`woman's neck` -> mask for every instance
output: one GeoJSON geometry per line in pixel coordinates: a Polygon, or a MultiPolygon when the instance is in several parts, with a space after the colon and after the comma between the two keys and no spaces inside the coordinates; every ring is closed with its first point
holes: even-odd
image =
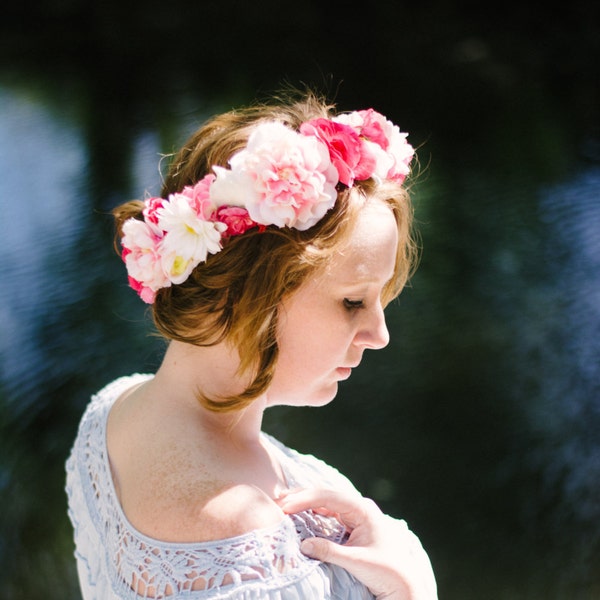
{"type": "Polygon", "coordinates": [[[161,365],[152,383],[155,389],[165,401],[183,405],[192,410],[205,430],[215,436],[225,436],[230,441],[236,441],[241,444],[258,442],[266,400],[262,397],[257,398],[247,408],[232,412],[218,412],[210,410],[203,406],[198,398],[200,394],[213,400],[229,397],[240,393],[245,389],[247,383],[237,372],[239,361],[236,351],[224,343],[200,347],[175,341],[171,341],[161,365]]]}

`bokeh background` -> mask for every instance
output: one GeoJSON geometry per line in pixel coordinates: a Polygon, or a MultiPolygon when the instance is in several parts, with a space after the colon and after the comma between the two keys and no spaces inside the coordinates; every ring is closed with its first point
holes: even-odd
{"type": "Polygon", "coordinates": [[[323,409],[277,409],[268,414],[265,428],[292,446],[329,460],[392,514],[406,519],[429,551],[438,579],[440,600],[587,600],[600,598],[600,26],[598,2],[573,0],[555,9],[536,3],[374,1],[363,5],[317,0],[280,1],[25,0],[2,7],[0,32],[0,599],[79,599],[64,490],[64,464],[89,395],[118,375],[156,369],[163,350],[136,295],[127,288],[124,271],[112,248],[111,207],[160,188],[159,162],[209,115],[262,97],[286,84],[315,86],[345,111],[372,106],[410,132],[410,141],[419,148],[420,168],[412,189],[423,249],[420,268],[401,298],[387,310],[393,342],[385,350],[369,355],[333,404],[323,409]]]}

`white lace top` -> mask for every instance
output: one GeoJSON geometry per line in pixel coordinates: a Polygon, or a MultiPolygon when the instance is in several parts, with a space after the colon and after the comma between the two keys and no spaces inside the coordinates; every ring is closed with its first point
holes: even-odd
{"type": "MultiPolygon", "coordinates": [[[[78,573],[84,600],[104,600],[152,598],[157,599],[188,598],[192,599],[279,600],[373,600],[371,593],[346,571],[338,567],[306,558],[299,550],[300,540],[317,535],[342,543],[346,531],[337,522],[308,512],[286,516],[280,524],[223,540],[198,543],[168,543],[147,537],[133,527],[125,515],[117,498],[109,466],[106,444],[106,426],[109,410],[116,399],[127,389],[152,376],[139,374],[115,380],[93,397],[81,421],[77,438],[67,463],[67,490],[70,518],[74,527],[78,573]]],[[[355,489],[339,472],[311,456],[301,455],[265,435],[278,454],[289,486],[322,486],[355,489]]]]}

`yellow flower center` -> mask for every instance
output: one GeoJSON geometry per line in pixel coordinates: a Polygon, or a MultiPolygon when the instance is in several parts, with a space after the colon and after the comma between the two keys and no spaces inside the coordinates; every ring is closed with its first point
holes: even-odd
{"type": "Polygon", "coordinates": [[[187,266],[187,262],[184,258],[180,256],[176,256],[173,262],[171,272],[173,276],[180,276],[185,270],[187,266]]]}

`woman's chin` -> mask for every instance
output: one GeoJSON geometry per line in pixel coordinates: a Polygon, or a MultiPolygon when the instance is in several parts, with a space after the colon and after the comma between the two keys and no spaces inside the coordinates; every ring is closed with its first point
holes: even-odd
{"type": "Polygon", "coordinates": [[[333,401],[337,394],[338,388],[338,382],[336,381],[324,388],[312,392],[304,390],[294,394],[288,394],[285,398],[273,396],[269,397],[268,406],[285,406],[308,407],[319,407],[324,406],[333,401]]]}
{"type": "Polygon", "coordinates": [[[315,407],[325,406],[334,400],[338,391],[338,382],[336,381],[323,389],[316,391],[309,397],[305,397],[299,405],[315,407]]]}

